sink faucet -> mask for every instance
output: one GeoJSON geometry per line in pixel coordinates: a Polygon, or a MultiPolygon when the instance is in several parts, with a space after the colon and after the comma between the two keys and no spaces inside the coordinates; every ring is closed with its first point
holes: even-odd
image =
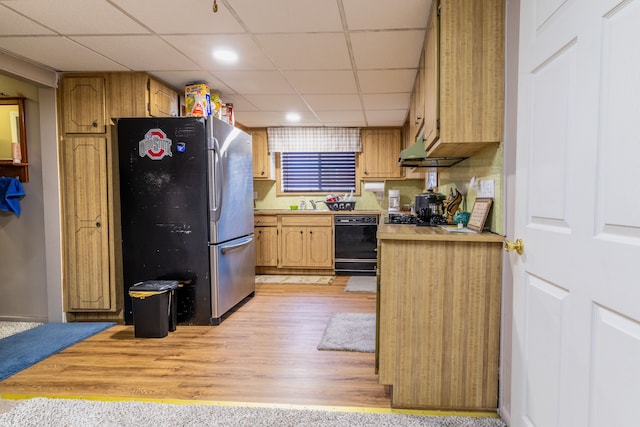
{"type": "Polygon", "coordinates": [[[316,210],[316,205],[314,201],[312,200],[310,200],[311,206],[312,204],[312,209],[315,210],[316,210]]]}

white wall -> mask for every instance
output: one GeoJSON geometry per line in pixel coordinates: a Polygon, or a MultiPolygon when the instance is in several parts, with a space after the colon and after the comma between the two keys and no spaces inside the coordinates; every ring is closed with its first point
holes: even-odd
{"type": "Polygon", "coordinates": [[[55,89],[49,85],[55,81],[55,73],[26,64],[12,58],[4,58],[0,67],[0,92],[10,96],[22,95],[26,97],[27,151],[29,166],[29,182],[22,185],[26,194],[20,201],[21,217],[0,210],[0,319],[36,321],[62,321],[62,306],[61,265],[58,182],[55,89]],[[23,74],[31,78],[18,77],[23,74]]]}

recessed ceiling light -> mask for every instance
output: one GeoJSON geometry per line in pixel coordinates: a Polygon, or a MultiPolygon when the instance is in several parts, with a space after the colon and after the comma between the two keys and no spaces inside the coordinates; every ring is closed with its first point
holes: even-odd
{"type": "Polygon", "coordinates": [[[229,63],[235,63],[238,59],[238,54],[234,51],[226,49],[218,49],[213,52],[213,57],[218,60],[222,62],[229,63]]]}
{"type": "Polygon", "coordinates": [[[286,120],[290,122],[297,122],[301,120],[301,118],[300,114],[292,112],[286,114],[286,120]]]}

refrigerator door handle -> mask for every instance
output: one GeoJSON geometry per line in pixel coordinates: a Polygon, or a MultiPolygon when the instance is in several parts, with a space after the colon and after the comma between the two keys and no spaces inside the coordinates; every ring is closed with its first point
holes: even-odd
{"type": "Polygon", "coordinates": [[[212,136],[211,135],[209,143],[209,160],[210,164],[213,168],[213,174],[210,174],[209,179],[209,199],[212,204],[210,211],[211,220],[215,222],[219,220],[221,212],[221,208],[223,199],[223,190],[224,186],[222,180],[224,175],[223,164],[218,139],[212,136]]]}
{"type": "Polygon", "coordinates": [[[222,254],[225,254],[230,251],[243,247],[247,245],[253,241],[253,236],[248,236],[248,237],[244,239],[239,243],[233,244],[234,245],[222,246],[220,250],[222,254]]]}

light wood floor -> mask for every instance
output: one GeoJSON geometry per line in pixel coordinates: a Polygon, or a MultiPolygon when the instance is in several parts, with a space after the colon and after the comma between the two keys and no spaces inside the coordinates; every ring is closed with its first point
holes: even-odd
{"type": "Polygon", "coordinates": [[[336,277],[331,285],[288,285],[258,284],[255,296],[227,318],[220,326],[178,326],[176,331],[161,339],[135,339],[132,326],[117,325],[67,349],[1,382],[0,395],[26,395],[76,397],[170,399],[308,405],[351,406],[390,408],[388,387],[378,384],[374,369],[374,354],[338,351],[319,351],[315,349],[333,312],[375,313],[375,294],[343,292],[348,277],[336,277]]]}

